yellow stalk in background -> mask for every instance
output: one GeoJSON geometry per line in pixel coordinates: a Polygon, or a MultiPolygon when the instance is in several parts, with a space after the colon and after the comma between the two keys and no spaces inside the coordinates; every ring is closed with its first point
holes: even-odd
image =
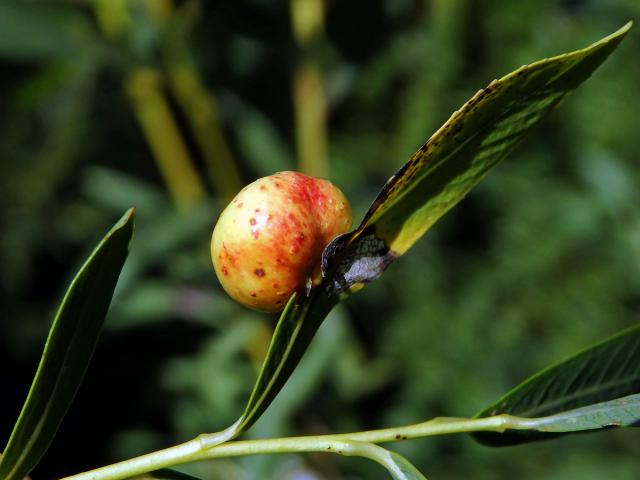
{"type": "Polygon", "coordinates": [[[132,21],[127,10],[127,0],[93,0],[94,10],[98,24],[106,36],[110,38],[118,38],[124,35],[132,27],[132,21]]]}
{"type": "MultiPolygon", "coordinates": [[[[228,144],[216,111],[215,95],[208,91],[200,76],[188,45],[185,18],[177,18],[175,9],[171,0],[146,0],[147,10],[150,16],[162,30],[164,62],[168,77],[168,85],[192,132],[206,165],[212,185],[225,204],[231,200],[243,185],[242,176],[228,144]]],[[[190,12],[178,14],[182,17],[188,16],[190,12]]]]}
{"type": "MultiPolygon", "coordinates": [[[[295,121],[295,136],[297,156],[300,170],[308,174],[320,177],[327,177],[329,172],[328,153],[328,128],[327,123],[328,103],[324,79],[319,65],[313,60],[305,60],[295,73],[293,78],[292,93],[295,121]]],[[[297,43],[304,55],[312,43],[318,40],[323,35],[324,27],[324,5],[323,0],[290,0],[290,6],[293,34],[297,43]]]]}
{"type": "MultiPolygon", "coordinates": [[[[208,91],[200,75],[187,41],[187,17],[191,12],[181,12],[182,18],[177,18],[172,0],[146,0],[147,11],[162,32],[162,54],[169,87],[178,107],[184,115],[205,162],[211,183],[219,196],[223,205],[231,201],[243,185],[242,176],[227,141],[216,112],[215,96],[208,91]]],[[[257,372],[267,352],[273,330],[271,322],[266,318],[256,323],[253,334],[248,337],[243,347],[257,372]]]]}
{"type": "Polygon", "coordinates": [[[182,210],[187,210],[202,201],[206,195],[204,187],[193,165],[187,148],[183,141],[167,101],[162,91],[159,75],[154,69],[141,67],[135,70],[126,81],[125,90],[131,102],[133,109],[151,149],[167,187],[178,208],[182,210]]]}
{"type": "MultiPolygon", "coordinates": [[[[190,154],[181,134],[164,92],[162,76],[158,70],[145,66],[132,67],[125,81],[124,90],[131,102],[133,110],[151,150],[159,170],[175,205],[181,210],[187,210],[204,200],[206,196],[206,190],[192,161],[190,154]]],[[[105,35],[111,40],[122,40],[135,25],[128,11],[128,0],[92,0],[97,21],[105,35]]],[[[156,0],[153,11],[157,16],[171,10],[171,0],[156,0]]]]}
{"type": "Polygon", "coordinates": [[[178,104],[186,118],[206,164],[212,184],[221,197],[224,203],[231,201],[241,188],[243,183],[241,175],[227,142],[216,113],[214,96],[208,92],[201,81],[194,65],[190,60],[188,50],[180,48],[181,54],[171,55],[168,59],[167,64],[170,86],[178,104]]]}

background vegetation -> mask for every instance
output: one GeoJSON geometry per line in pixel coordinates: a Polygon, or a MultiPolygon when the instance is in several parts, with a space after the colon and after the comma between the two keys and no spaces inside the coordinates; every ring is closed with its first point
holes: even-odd
{"type": "MultiPolygon", "coordinates": [[[[328,176],[345,191],[359,220],[382,184],[459,105],[490,80],[538,58],[582,47],[640,16],[640,4],[634,0],[500,2],[495,0],[326,2],[324,15],[313,1],[274,4],[263,0],[227,2],[93,0],[24,2],[0,1],[0,289],[1,441],[6,440],[28,390],[53,311],[72,274],[108,226],[130,205],[138,206],[137,233],[101,341],[85,381],[55,441],[33,475],[36,480],[59,477],[192,438],[197,433],[225,428],[242,411],[276,319],[247,311],[228,300],[215,280],[208,253],[209,235],[221,207],[245,182],[280,169],[299,169],[328,176]]],[[[633,31],[617,53],[520,148],[382,278],[333,312],[284,391],[248,435],[253,437],[350,431],[418,421],[440,415],[471,416],[532,372],[640,319],[640,178],[637,107],[640,102],[640,36],[633,31]]],[[[431,478],[636,479],[640,471],[637,431],[630,429],[493,451],[463,436],[420,440],[393,445],[431,478]]],[[[208,479],[338,479],[381,478],[382,468],[361,460],[325,455],[256,457],[199,464],[185,469],[208,479]]]]}

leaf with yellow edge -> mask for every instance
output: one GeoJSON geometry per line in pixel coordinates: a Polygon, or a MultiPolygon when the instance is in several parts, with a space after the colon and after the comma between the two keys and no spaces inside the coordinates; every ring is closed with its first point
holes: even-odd
{"type": "Polygon", "coordinates": [[[361,288],[364,284],[377,278],[391,262],[403,254],[438,220],[486,176],[493,167],[510,153],[521,139],[546,116],[570,93],[589,77],[598,66],[614,51],[631,27],[630,22],[619,30],[586,48],[540,61],[524,66],[481,89],[455,113],[449,119],[410,159],[385,185],[356,229],[335,239],[325,250],[323,257],[323,275],[330,283],[334,293],[345,295],[361,288]]]}

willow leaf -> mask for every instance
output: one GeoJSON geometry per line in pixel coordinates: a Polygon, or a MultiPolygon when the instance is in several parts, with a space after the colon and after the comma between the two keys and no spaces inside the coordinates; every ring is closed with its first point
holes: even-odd
{"type": "Polygon", "coordinates": [[[532,426],[530,430],[507,429],[504,433],[477,433],[472,436],[482,443],[494,446],[510,445],[548,438],[567,432],[594,429],[593,418],[600,414],[617,419],[601,423],[600,428],[607,428],[609,424],[630,425],[636,421],[632,417],[638,413],[638,398],[629,396],[640,394],[640,325],[591,347],[556,365],[544,370],[523,382],[495,403],[479,413],[478,418],[504,414],[527,418],[552,417],[549,421],[555,428],[541,428],[545,422],[540,423],[540,428],[532,426]],[[562,426],[562,420],[572,418],[576,414],[575,418],[562,426]],[[634,413],[626,407],[633,402],[634,413]],[[574,429],[567,428],[573,422],[574,429]],[[585,411],[574,411],[586,407],[585,411]]]}
{"type": "Polygon", "coordinates": [[[403,254],[441,217],[454,206],[502,160],[510,153],[521,139],[556,107],[563,99],[589,77],[593,72],[615,49],[632,26],[628,23],[618,31],[586,48],[526,65],[481,89],[448,119],[386,184],[373,203],[359,226],[353,231],[339,237],[325,249],[323,257],[323,274],[331,279],[334,291],[339,294],[348,294],[361,288],[366,283],[380,276],[389,264],[403,254]]]}
{"type": "Polygon", "coordinates": [[[326,296],[321,288],[316,288],[304,295],[293,295],[282,313],[273,336],[268,352],[248,403],[243,414],[233,427],[235,436],[250,427],[260,416],[269,405],[288,379],[303,355],[320,325],[337,301],[326,296]]]}
{"type": "Polygon", "coordinates": [[[134,210],[130,209],[111,229],[86,261],[71,283],[64,297],[51,327],[37,371],[26,400],[0,461],[0,478],[4,480],[22,480],[37,464],[48,448],[83,378],[94,350],[121,270],[128,254],[130,240],[133,233],[134,210]]]}

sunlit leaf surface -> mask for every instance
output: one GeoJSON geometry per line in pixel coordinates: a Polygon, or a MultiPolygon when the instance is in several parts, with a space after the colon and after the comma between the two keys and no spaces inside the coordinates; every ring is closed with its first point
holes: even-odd
{"type": "Polygon", "coordinates": [[[508,155],[522,138],[545,117],[570,93],[589,77],[598,66],[613,52],[630,28],[630,23],[613,34],[586,48],[526,65],[481,89],[452,116],[411,158],[386,184],[371,206],[358,228],[336,239],[325,251],[322,270],[333,281],[333,289],[338,293],[354,291],[378,277],[390,263],[404,253],[443,215],[465,197],[468,192],[484,178],[494,166],[508,155]]]}

